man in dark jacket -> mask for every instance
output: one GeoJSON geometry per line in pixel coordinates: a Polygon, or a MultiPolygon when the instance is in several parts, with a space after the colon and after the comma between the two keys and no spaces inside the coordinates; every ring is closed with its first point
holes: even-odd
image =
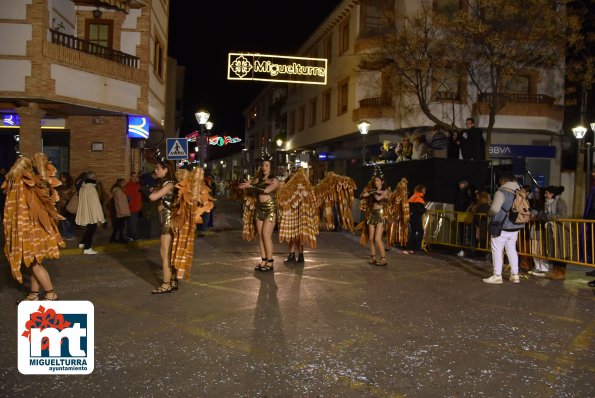
{"type": "Polygon", "coordinates": [[[466,125],[467,129],[463,131],[463,132],[459,138],[462,158],[465,160],[485,160],[486,143],[483,137],[483,130],[475,126],[474,118],[466,118],[466,125]]]}
{"type": "MultiPolygon", "coordinates": [[[[458,189],[455,195],[454,202],[454,211],[456,212],[457,228],[457,244],[461,246],[465,245],[465,239],[467,231],[466,225],[464,221],[464,216],[463,212],[467,211],[471,203],[468,181],[462,179],[458,184],[458,189]]],[[[465,252],[461,249],[457,255],[461,257],[465,256],[465,252]]]]}

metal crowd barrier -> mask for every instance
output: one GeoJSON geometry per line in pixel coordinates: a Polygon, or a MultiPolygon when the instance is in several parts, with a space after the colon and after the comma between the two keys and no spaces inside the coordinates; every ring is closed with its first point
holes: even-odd
{"type": "MultiPolygon", "coordinates": [[[[555,221],[546,222],[530,221],[520,231],[517,243],[517,248],[519,255],[572,264],[595,267],[595,220],[575,219],[559,219],[555,221]]],[[[424,243],[428,246],[437,245],[451,247],[474,252],[490,253],[490,238],[488,228],[490,217],[484,213],[457,212],[448,210],[432,209],[426,213],[424,223],[424,243]]]]}

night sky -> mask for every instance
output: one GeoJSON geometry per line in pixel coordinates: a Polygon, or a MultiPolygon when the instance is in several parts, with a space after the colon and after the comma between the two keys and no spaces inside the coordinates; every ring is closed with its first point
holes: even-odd
{"type": "Polygon", "coordinates": [[[255,52],[284,55],[293,55],[312,33],[341,1],[337,0],[314,0],[298,3],[294,6],[287,2],[264,0],[239,2],[215,1],[170,1],[169,54],[178,60],[179,64],[186,67],[184,102],[184,120],[182,126],[182,135],[199,129],[193,113],[200,108],[206,108],[211,114],[211,119],[214,123],[212,133],[244,137],[243,112],[254,98],[268,83],[264,82],[227,81],[227,56],[229,52],[255,52]]]}

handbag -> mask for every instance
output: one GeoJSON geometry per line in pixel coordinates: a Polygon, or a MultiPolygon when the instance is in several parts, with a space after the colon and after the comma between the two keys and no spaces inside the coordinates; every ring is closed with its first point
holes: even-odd
{"type": "Polygon", "coordinates": [[[489,235],[492,237],[499,237],[501,234],[503,227],[504,221],[500,221],[500,222],[492,220],[489,225],[488,227],[489,231],[489,235]]]}
{"type": "Polygon", "coordinates": [[[65,208],[66,211],[71,214],[76,214],[78,209],[79,195],[77,191],[69,200],[66,205],[65,208]]]}

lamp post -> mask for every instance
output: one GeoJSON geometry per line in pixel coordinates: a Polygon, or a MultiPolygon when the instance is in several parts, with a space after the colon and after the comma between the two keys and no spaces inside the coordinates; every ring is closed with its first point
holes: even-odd
{"type": "MultiPolygon", "coordinates": [[[[572,129],[572,131],[579,144],[579,151],[586,151],[586,162],[584,166],[585,171],[584,174],[584,180],[585,200],[589,200],[588,199],[590,188],[590,171],[592,167],[592,158],[591,158],[593,149],[591,142],[583,142],[586,140],[585,137],[588,130],[585,126],[580,125],[572,129]]],[[[595,123],[591,123],[590,126],[592,131],[595,131],[595,123]]],[[[580,160],[576,171],[580,170],[580,160]]],[[[581,158],[578,159],[581,160],[583,159],[581,158]]]]}
{"type": "Polygon", "coordinates": [[[210,131],[214,123],[208,121],[210,116],[209,112],[205,110],[200,110],[194,114],[195,116],[200,128],[200,136],[197,140],[197,146],[199,149],[199,167],[205,168],[205,163],[207,159],[207,152],[208,140],[205,133],[205,127],[210,131]]]}
{"type": "Polygon", "coordinates": [[[363,138],[362,159],[362,164],[366,166],[366,139],[369,129],[371,125],[368,121],[364,120],[362,120],[357,123],[358,130],[363,138]]]}

